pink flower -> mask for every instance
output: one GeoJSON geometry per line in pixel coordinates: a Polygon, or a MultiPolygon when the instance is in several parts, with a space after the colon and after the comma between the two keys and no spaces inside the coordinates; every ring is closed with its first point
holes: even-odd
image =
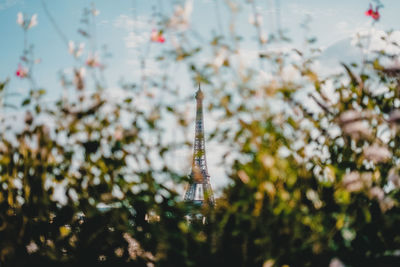
{"type": "Polygon", "coordinates": [[[371,199],[376,199],[380,201],[384,200],[385,194],[382,188],[378,187],[379,186],[375,186],[373,187],[369,190],[368,194],[371,199]]]}
{"type": "Polygon", "coordinates": [[[376,21],[380,19],[380,14],[378,10],[380,8],[377,6],[374,11],[373,9],[371,3],[369,8],[365,13],[366,16],[370,16],[371,17],[376,21]]]}
{"type": "Polygon", "coordinates": [[[97,55],[92,56],[92,55],[89,54],[89,55],[86,61],[86,65],[93,68],[98,67],[102,67],[102,65],[99,61],[97,55]]]}
{"type": "Polygon", "coordinates": [[[386,146],[381,146],[377,144],[374,144],[364,149],[364,155],[366,159],[371,161],[375,163],[387,162],[391,157],[392,155],[391,153],[386,146]]]}
{"type": "Polygon", "coordinates": [[[153,28],[151,35],[151,41],[153,42],[164,43],[165,41],[165,39],[162,33],[162,31],[158,31],[154,29],[153,28]]]}
{"type": "Polygon", "coordinates": [[[23,78],[27,77],[28,75],[28,70],[25,68],[20,64],[19,63],[18,68],[16,72],[16,76],[22,79],[23,78]]]}

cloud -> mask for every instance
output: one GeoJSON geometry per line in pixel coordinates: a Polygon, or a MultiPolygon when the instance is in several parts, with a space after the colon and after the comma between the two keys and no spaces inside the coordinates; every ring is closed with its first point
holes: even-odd
{"type": "Polygon", "coordinates": [[[305,6],[300,4],[294,3],[288,5],[289,10],[293,13],[298,14],[308,15],[312,17],[312,18],[325,17],[333,17],[337,15],[337,11],[335,9],[331,8],[308,7],[305,6]]]}
{"type": "Polygon", "coordinates": [[[150,36],[147,32],[137,33],[133,32],[129,32],[127,36],[124,37],[125,45],[128,48],[136,48],[144,44],[150,40],[150,36]]]}
{"type": "Polygon", "coordinates": [[[138,16],[137,20],[127,15],[123,14],[121,14],[115,19],[113,23],[114,27],[119,28],[121,28],[130,31],[135,31],[144,30],[150,28],[150,23],[148,23],[148,19],[144,16],[138,16]]]}
{"type": "Polygon", "coordinates": [[[98,22],[98,25],[102,26],[100,25],[106,25],[110,23],[110,21],[108,20],[100,20],[102,21],[98,22]]]}
{"type": "MultiPolygon", "coordinates": [[[[147,58],[146,61],[146,63],[144,67],[141,71],[142,71],[141,74],[148,76],[152,76],[161,75],[163,72],[159,62],[151,58],[147,58]]],[[[136,69],[140,70],[142,68],[140,60],[137,58],[127,59],[127,64],[130,66],[132,66],[132,69],[136,69]]]]}
{"type": "Polygon", "coordinates": [[[21,1],[19,0],[0,0],[0,10],[3,10],[13,6],[19,2],[21,1]]]}
{"type": "Polygon", "coordinates": [[[134,19],[127,15],[121,14],[114,20],[113,25],[116,28],[125,30],[128,32],[124,39],[125,44],[126,48],[131,49],[138,49],[143,45],[149,42],[150,38],[150,34],[153,26],[149,23],[149,19],[145,16],[139,16],[135,19],[134,19]]]}

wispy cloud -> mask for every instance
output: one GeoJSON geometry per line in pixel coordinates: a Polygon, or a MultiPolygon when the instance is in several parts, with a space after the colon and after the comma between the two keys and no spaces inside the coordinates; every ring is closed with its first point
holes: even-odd
{"type": "Polygon", "coordinates": [[[19,2],[21,2],[21,0],[0,0],[0,10],[3,10],[13,6],[19,2]]]}
{"type": "Polygon", "coordinates": [[[137,33],[133,32],[129,32],[127,36],[125,38],[124,36],[125,46],[128,48],[135,48],[139,47],[147,42],[149,42],[149,34],[145,32],[137,33]]]}
{"type": "Polygon", "coordinates": [[[294,3],[288,5],[289,11],[293,13],[307,15],[311,16],[312,18],[325,17],[333,17],[337,15],[337,10],[336,10],[332,8],[325,8],[327,7],[322,8],[318,7],[306,6],[300,4],[294,3]]]}
{"type": "Polygon", "coordinates": [[[133,68],[131,69],[138,69],[143,68],[142,70],[142,74],[148,76],[153,76],[160,75],[164,72],[163,71],[158,61],[155,60],[150,58],[147,59],[146,62],[145,66],[142,66],[140,60],[137,59],[139,58],[131,58],[127,60],[127,64],[133,68]]]}
{"type": "Polygon", "coordinates": [[[131,17],[127,15],[123,14],[120,14],[114,21],[113,25],[117,28],[121,28],[130,31],[137,31],[146,29],[151,27],[150,26],[148,20],[145,16],[139,16],[138,18],[134,19],[131,17]]]}
{"type": "Polygon", "coordinates": [[[125,46],[129,49],[134,49],[138,48],[148,42],[150,38],[150,34],[152,26],[149,20],[146,16],[140,16],[135,19],[125,14],[121,14],[114,20],[113,25],[116,28],[126,30],[128,34],[124,38],[125,46]]]}

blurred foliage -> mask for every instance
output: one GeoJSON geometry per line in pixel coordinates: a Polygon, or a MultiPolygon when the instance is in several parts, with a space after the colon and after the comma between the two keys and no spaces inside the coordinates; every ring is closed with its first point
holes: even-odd
{"type": "MultiPolygon", "coordinates": [[[[344,65],[342,73],[323,77],[316,68],[319,50],[314,47],[315,39],[305,34],[306,45],[304,50],[278,48],[290,46],[289,39],[281,29],[267,38],[256,8],[251,9],[259,47],[250,63],[240,46],[242,38],[234,26],[236,16],[244,7],[253,6],[255,2],[226,1],[232,15],[229,36],[222,34],[200,44],[188,37],[198,34],[188,26],[190,0],[168,17],[163,17],[160,23],[165,29],[158,31],[174,41],[171,50],[162,51],[156,58],[162,64],[181,64],[186,66],[194,82],[207,84],[209,99],[208,111],[218,116],[218,125],[208,137],[228,149],[221,161],[229,178],[229,184],[218,199],[215,208],[195,207],[183,202],[175,187],[187,183],[187,179],[168,164],[166,156],[178,146],[191,146],[184,140],[171,143],[164,141],[166,115],[173,115],[178,130],[190,132],[187,114],[177,103],[167,101],[170,97],[180,99],[168,76],[150,77],[143,70],[139,83],[123,83],[117,98],[111,96],[103,75],[106,65],[92,50],[86,63],[79,58],[82,52],[70,47],[77,64],[71,76],[61,74],[63,96],[54,106],[44,103],[45,90],[39,88],[31,72],[26,78],[31,89],[30,94],[21,104],[24,122],[17,130],[3,115],[0,148],[0,266],[50,265],[69,266],[74,264],[119,266],[327,266],[338,259],[348,266],[400,266],[400,199],[399,146],[400,100],[399,69],[386,67],[382,64],[389,56],[382,52],[372,60],[365,60],[361,67],[344,65]],[[202,213],[207,219],[205,224],[196,220],[189,223],[184,217],[190,213],[202,213]],[[91,76],[85,76],[84,66],[91,76]]],[[[98,13],[93,6],[85,10],[81,34],[90,41],[92,25],[87,25],[98,13]]],[[[33,47],[24,52],[24,65],[33,66],[33,47]]],[[[5,111],[5,96],[8,80],[0,83],[1,102],[5,111]]]]}

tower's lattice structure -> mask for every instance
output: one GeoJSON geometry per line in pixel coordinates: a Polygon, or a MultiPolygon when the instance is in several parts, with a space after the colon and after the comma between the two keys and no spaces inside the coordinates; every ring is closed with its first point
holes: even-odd
{"type": "Polygon", "coordinates": [[[189,186],[185,194],[184,200],[200,205],[206,204],[214,206],[215,202],[210,182],[210,178],[207,167],[205,145],[204,132],[203,109],[203,100],[204,96],[199,85],[199,88],[196,94],[196,101],[197,103],[196,116],[195,133],[194,146],[192,168],[190,176],[189,174],[190,182],[189,186]]]}

